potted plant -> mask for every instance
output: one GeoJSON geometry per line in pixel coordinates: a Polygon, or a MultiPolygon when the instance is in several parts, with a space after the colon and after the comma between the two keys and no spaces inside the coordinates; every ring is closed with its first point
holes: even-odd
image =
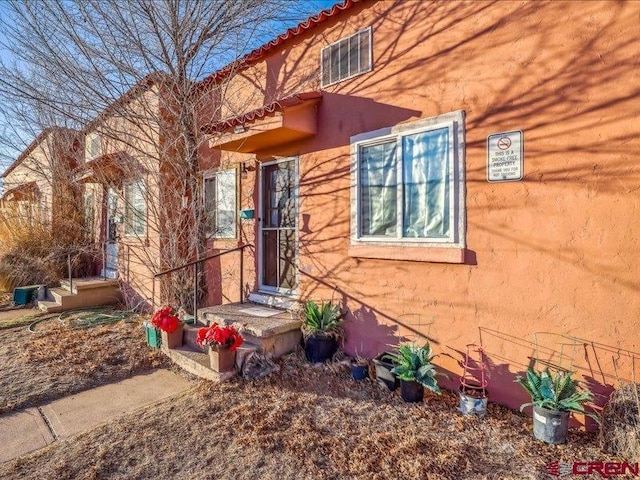
{"type": "Polygon", "coordinates": [[[234,326],[221,326],[214,322],[211,326],[202,328],[198,330],[196,342],[201,346],[209,346],[210,367],[217,372],[224,372],[233,370],[235,367],[235,350],[245,341],[234,326]]]}
{"type": "Polygon", "coordinates": [[[323,362],[332,357],[336,352],[338,348],[338,341],[342,336],[342,313],[339,307],[331,302],[323,302],[319,305],[312,300],[308,300],[304,305],[302,317],[302,330],[304,341],[304,346],[305,354],[308,360],[314,363],[323,362]]]}
{"type": "Polygon", "coordinates": [[[352,360],[350,367],[352,378],[357,381],[365,379],[368,375],[369,363],[367,359],[357,354],[352,360]]]}
{"type": "Polygon", "coordinates": [[[517,376],[515,381],[521,385],[531,397],[532,401],[521,406],[521,411],[528,406],[533,406],[534,437],[549,444],[565,443],[567,435],[569,414],[573,412],[585,414],[599,421],[595,415],[584,413],[584,403],[592,401],[593,397],[590,392],[579,389],[579,381],[572,379],[572,372],[559,372],[554,375],[550,373],[548,368],[538,373],[529,367],[524,376],[517,376]]]}
{"type": "Polygon", "coordinates": [[[155,327],[161,330],[161,343],[167,348],[172,349],[182,346],[183,340],[183,324],[180,320],[171,306],[165,306],[156,312],[151,319],[151,324],[155,327]]]}
{"type": "Polygon", "coordinates": [[[391,371],[401,381],[401,396],[405,402],[419,402],[423,400],[424,387],[437,394],[441,393],[436,377],[440,374],[436,371],[432,361],[434,357],[428,340],[423,347],[419,347],[413,344],[404,344],[399,347],[398,352],[385,355],[396,365],[391,371]]]}
{"type": "Polygon", "coordinates": [[[390,391],[394,391],[397,387],[398,380],[392,372],[394,367],[394,363],[388,359],[391,352],[384,351],[373,359],[373,363],[375,368],[375,375],[378,383],[387,387],[390,391]]]}

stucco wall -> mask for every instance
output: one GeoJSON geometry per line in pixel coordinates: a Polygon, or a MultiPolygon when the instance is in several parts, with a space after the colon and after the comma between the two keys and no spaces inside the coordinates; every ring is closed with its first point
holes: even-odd
{"type": "Polygon", "coordinates": [[[517,3],[453,2],[380,2],[361,5],[267,58],[265,62],[240,74],[247,79],[271,71],[278,82],[262,95],[269,100],[274,92],[306,91],[318,87],[320,47],[372,25],[374,71],[326,88],[318,110],[319,132],[313,139],[258,153],[258,159],[297,154],[300,158],[300,242],[301,298],[339,299],[348,310],[346,350],[372,356],[401,339],[430,338],[440,356],[437,363],[450,373],[453,385],[460,371],[459,364],[467,343],[483,343],[490,367],[492,399],[516,407],[525,397],[512,380],[534,357],[575,370],[604,399],[618,377],[632,379],[632,359],[640,350],[636,324],[640,310],[637,219],[640,213],[640,101],[638,2],[525,2],[517,3]],[[349,139],[352,135],[457,110],[466,112],[466,262],[461,264],[382,260],[349,257],[350,173],[349,139]],[[524,180],[510,183],[486,182],[486,139],[489,134],[513,130],[524,131],[524,180]]]}

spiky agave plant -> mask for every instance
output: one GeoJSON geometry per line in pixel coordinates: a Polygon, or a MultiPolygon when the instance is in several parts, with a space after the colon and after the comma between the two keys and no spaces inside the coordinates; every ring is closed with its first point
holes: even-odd
{"type": "Polygon", "coordinates": [[[441,393],[436,377],[443,374],[437,372],[432,362],[436,355],[433,355],[429,342],[426,342],[423,347],[419,347],[413,344],[404,344],[399,347],[397,353],[390,353],[382,357],[390,359],[396,366],[391,371],[399,379],[405,381],[416,381],[428,389],[438,394],[441,393]]]}
{"type": "Polygon", "coordinates": [[[531,397],[532,401],[521,405],[521,411],[528,406],[535,406],[545,408],[550,410],[572,412],[584,414],[599,422],[599,418],[593,414],[584,412],[584,403],[593,401],[593,395],[588,391],[579,389],[579,382],[571,377],[574,372],[558,372],[554,375],[547,369],[538,372],[529,367],[524,376],[518,375],[515,381],[523,387],[531,397]]]}
{"type": "Polygon", "coordinates": [[[334,304],[330,301],[318,303],[312,300],[308,300],[304,305],[302,319],[302,331],[305,339],[312,335],[319,335],[330,336],[336,338],[342,336],[342,313],[338,305],[334,304]]]}

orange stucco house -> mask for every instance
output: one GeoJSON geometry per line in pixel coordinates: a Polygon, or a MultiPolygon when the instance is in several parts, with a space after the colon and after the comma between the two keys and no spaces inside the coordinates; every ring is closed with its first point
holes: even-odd
{"type": "Polygon", "coordinates": [[[467,343],[484,347],[491,399],[515,407],[526,398],[512,379],[534,360],[575,370],[603,403],[619,377],[632,380],[639,350],[640,272],[638,262],[640,199],[640,101],[638,2],[523,2],[519,3],[347,1],[298,25],[204,81],[203,86],[226,83],[219,118],[202,123],[211,140],[201,150],[205,195],[214,214],[209,249],[220,251],[248,243],[241,274],[236,255],[223,256],[207,266],[210,304],[248,299],[275,304],[291,299],[335,299],[347,310],[345,350],[371,357],[403,340],[430,341],[439,355],[437,362],[455,387],[467,343]]]}

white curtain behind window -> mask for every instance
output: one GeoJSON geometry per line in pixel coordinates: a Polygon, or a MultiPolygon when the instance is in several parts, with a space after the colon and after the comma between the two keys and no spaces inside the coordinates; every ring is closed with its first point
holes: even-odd
{"type": "Polygon", "coordinates": [[[403,158],[404,210],[403,214],[404,222],[403,237],[426,238],[448,237],[450,233],[449,210],[449,184],[448,180],[449,162],[448,148],[449,144],[449,136],[447,128],[425,132],[403,137],[403,158]]]}
{"type": "Polygon", "coordinates": [[[360,154],[361,224],[361,236],[396,236],[397,212],[397,183],[396,144],[395,140],[383,144],[361,147],[360,154]]]}

